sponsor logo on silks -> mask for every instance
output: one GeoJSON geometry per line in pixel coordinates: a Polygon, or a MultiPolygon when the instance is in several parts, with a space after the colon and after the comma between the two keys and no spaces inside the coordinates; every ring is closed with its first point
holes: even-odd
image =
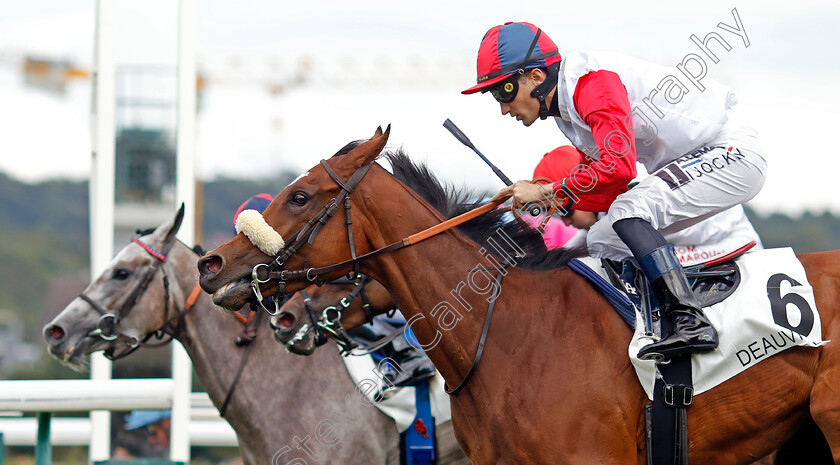
{"type": "Polygon", "coordinates": [[[730,147],[716,146],[714,147],[704,147],[681,157],[665,166],[654,174],[667,183],[671,190],[675,190],[699,178],[725,168],[741,160],[745,157],[737,147],[730,147]],[[724,153],[708,158],[703,158],[703,155],[718,149],[727,149],[724,153]]]}
{"type": "Polygon", "coordinates": [[[674,249],[680,263],[691,262],[695,262],[701,260],[704,262],[708,261],[713,258],[726,254],[728,252],[723,249],[707,249],[699,248],[696,246],[678,246],[674,249]]]}

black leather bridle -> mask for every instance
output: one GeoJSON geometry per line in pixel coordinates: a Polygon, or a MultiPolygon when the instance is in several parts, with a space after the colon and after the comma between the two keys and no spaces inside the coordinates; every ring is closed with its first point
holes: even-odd
{"type": "Polygon", "coordinates": [[[325,161],[321,159],[321,164],[333,180],[341,189],[338,195],[329,201],[326,206],[302,227],[291,239],[291,243],[278,253],[272,262],[255,265],[252,271],[251,288],[257,301],[263,309],[271,315],[276,315],[279,308],[279,302],[285,293],[286,281],[303,280],[314,283],[323,284],[319,277],[352,266],[353,271],[352,276],[357,276],[359,272],[359,265],[362,261],[409,246],[413,245],[488,212],[495,208],[506,199],[501,199],[491,202],[443,222],[437,225],[360,256],[356,252],[352,229],[351,204],[350,195],[371,167],[373,162],[361,166],[351,176],[345,184],[325,161]],[[351,258],[337,263],[320,267],[305,267],[298,270],[284,270],[284,263],[307,242],[311,245],[318,233],[328,220],[333,217],[340,203],[344,203],[345,215],[351,258]],[[259,286],[273,280],[278,284],[277,298],[275,302],[275,311],[268,310],[261,302],[264,300],[259,286]]]}
{"type": "MultiPolygon", "coordinates": [[[[104,351],[104,355],[111,360],[116,360],[129,355],[152,337],[163,339],[165,333],[172,337],[172,333],[166,331],[169,321],[170,302],[169,279],[163,266],[166,260],[166,256],[176,240],[173,234],[163,245],[159,251],[154,249],[137,238],[132,238],[131,241],[136,243],[149,253],[154,259],[153,263],[127,297],[116,312],[106,308],[83,292],[78,297],[85,301],[101,315],[96,328],[88,333],[87,337],[98,337],[109,342],[109,347],[104,351]],[[164,325],[156,331],[151,332],[141,340],[134,336],[129,335],[119,330],[119,324],[134,308],[141,294],[146,291],[149,285],[160,268],[163,276],[164,296],[164,325]],[[128,349],[116,355],[116,349],[118,341],[124,342],[128,349]]],[[[160,344],[165,344],[168,340],[160,344]]]]}
{"type": "Polygon", "coordinates": [[[326,206],[303,226],[292,238],[287,246],[269,264],[258,264],[253,268],[251,287],[257,302],[267,312],[273,316],[277,313],[278,307],[273,312],[264,307],[260,285],[273,280],[277,281],[279,287],[274,305],[278,306],[285,292],[286,281],[304,279],[310,282],[324,283],[317,278],[322,275],[353,265],[353,276],[358,275],[360,261],[372,254],[367,254],[361,257],[357,257],[355,242],[352,229],[351,202],[351,195],[354,189],[372,166],[373,161],[358,168],[346,183],[338,176],[325,160],[321,160],[321,164],[336,184],[341,188],[339,193],[333,198],[329,200],[326,206]],[[347,228],[351,259],[335,264],[318,268],[310,267],[299,270],[284,270],[284,263],[305,244],[312,244],[320,231],[324,226],[335,214],[342,202],[345,210],[345,223],[347,228]]]}

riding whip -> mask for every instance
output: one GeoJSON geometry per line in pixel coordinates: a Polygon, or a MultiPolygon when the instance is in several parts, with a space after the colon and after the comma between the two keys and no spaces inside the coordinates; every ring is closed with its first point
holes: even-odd
{"type": "Polygon", "coordinates": [[[509,178],[497,167],[491,162],[478,150],[464,133],[448,118],[444,121],[443,125],[453,136],[465,145],[473,150],[493,171],[508,187],[513,184],[509,178]]]}
{"type": "MultiPolygon", "coordinates": [[[[513,183],[502,171],[491,162],[479,151],[465,134],[448,118],[444,121],[443,125],[452,135],[462,143],[473,150],[493,171],[507,186],[511,186],[513,183]]],[[[540,212],[539,207],[534,207],[530,210],[531,216],[538,216],[540,212]]]]}

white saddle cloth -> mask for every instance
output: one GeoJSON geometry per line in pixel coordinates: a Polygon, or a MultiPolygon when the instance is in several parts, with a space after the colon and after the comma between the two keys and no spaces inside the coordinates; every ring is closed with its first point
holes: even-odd
{"type": "MultiPolygon", "coordinates": [[[[758,363],[791,347],[797,346],[818,347],[828,342],[822,340],[820,316],[817,311],[812,288],[809,284],[803,267],[790,248],[751,250],[735,260],[740,269],[741,281],[737,289],[723,301],[703,310],[719,334],[719,347],[711,352],[692,355],[692,372],[695,395],[707,391],[758,363]]],[[[647,396],[651,399],[656,375],[655,362],[639,360],[636,356],[640,349],[653,341],[644,335],[644,326],[641,314],[637,308],[635,333],[627,351],[647,396]]],[[[597,259],[580,259],[606,279],[606,275],[597,259]]]]}

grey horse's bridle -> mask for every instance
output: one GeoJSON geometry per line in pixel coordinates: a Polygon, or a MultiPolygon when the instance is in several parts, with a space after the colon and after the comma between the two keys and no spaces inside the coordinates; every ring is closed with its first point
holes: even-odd
{"type": "Polygon", "coordinates": [[[109,342],[109,347],[104,351],[104,355],[111,360],[120,359],[130,354],[163,329],[150,333],[141,340],[135,336],[129,335],[119,330],[119,324],[133,309],[139,297],[148,287],[158,270],[161,269],[163,276],[165,313],[164,318],[164,328],[168,322],[170,304],[169,281],[168,276],[162,266],[166,260],[166,256],[176,240],[173,234],[163,245],[160,251],[154,249],[137,238],[132,238],[131,241],[136,243],[149,253],[155,260],[116,312],[106,308],[83,292],[78,297],[85,301],[101,315],[97,323],[97,328],[89,332],[86,336],[100,338],[109,342]],[[116,355],[117,344],[120,340],[127,345],[127,350],[116,355]]]}

